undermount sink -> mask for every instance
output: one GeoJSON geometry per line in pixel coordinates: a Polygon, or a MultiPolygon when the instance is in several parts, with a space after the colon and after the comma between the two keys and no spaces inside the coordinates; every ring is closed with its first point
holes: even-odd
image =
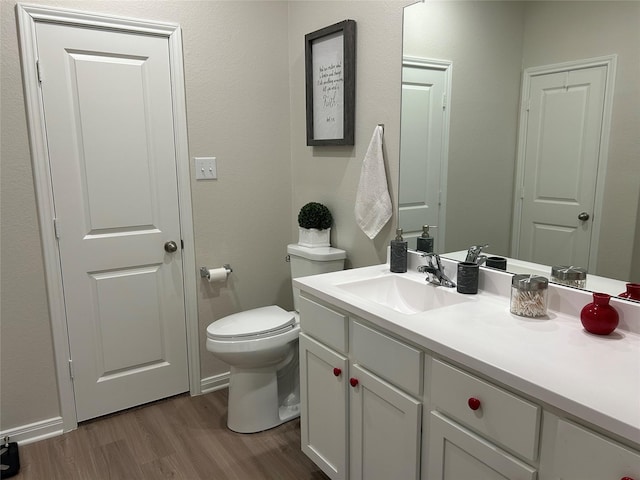
{"type": "Polygon", "coordinates": [[[461,294],[457,293],[455,289],[447,289],[429,284],[426,281],[422,282],[397,275],[387,275],[383,276],[343,283],[336,286],[354,295],[404,314],[414,314],[469,301],[469,298],[461,294]]]}

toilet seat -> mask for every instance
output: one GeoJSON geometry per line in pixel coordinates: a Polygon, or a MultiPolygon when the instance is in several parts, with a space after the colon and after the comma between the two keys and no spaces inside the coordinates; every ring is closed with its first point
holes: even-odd
{"type": "Polygon", "coordinates": [[[214,340],[234,340],[232,339],[244,340],[262,338],[277,335],[292,330],[295,326],[295,317],[292,312],[288,312],[278,306],[272,305],[273,306],[262,307],[230,315],[212,323],[207,328],[207,338],[214,340]]]}

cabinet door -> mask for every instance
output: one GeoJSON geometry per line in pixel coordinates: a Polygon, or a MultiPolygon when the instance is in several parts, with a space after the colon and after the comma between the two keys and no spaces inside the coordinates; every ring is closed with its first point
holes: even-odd
{"type": "Polygon", "coordinates": [[[299,342],[300,358],[301,431],[301,450],[310,458],[333,480],[343,480],[347,478],[347,462],[348,454],[347,434],[347,410],[348,394],[347,387],[348,363],[346,358],[303,334],[300,334],[299,342]]]}
{"type": "Polygon", "coordinates": [[[418,478],[420,467],[421,403],[358,366],[352,364],[350,372],[350,479],[355,480],[381,480],[398,479],[409,480],[418,478]]]}
{"type": "Polygon", "coordinates": [[[460,480],[464,479],[483,480],[535,480],[537,470],[521,462],[489,442],[436,412],[432,411],[430,417],[430,435],[427,478],[431,480],[460,480]]]}
{"type": "Polygon", "coordinates": [[[595,478],[605,480],[618,480],[622,478],[640,479],[640,454],[615,443],[611,440],[564,420],[559,420],[558,425],[554,453],[554,478],[560,478],[564,480],[581,480],[589,478],[595,478]]]}

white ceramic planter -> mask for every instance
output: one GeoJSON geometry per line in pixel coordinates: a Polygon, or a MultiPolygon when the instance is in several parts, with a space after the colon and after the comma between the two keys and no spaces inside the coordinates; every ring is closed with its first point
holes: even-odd
{"type": "Polygon", "coordinates": [[[330,246],[330,232],[331,228],[321,230],[315,229],[308,229],[299,227],[299,239],[298,244],[302,246],[314,248],[317,247],[326,247],[330,246]]]}

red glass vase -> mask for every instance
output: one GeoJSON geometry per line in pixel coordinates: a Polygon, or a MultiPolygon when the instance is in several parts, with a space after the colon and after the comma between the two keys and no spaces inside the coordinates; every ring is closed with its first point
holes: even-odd
{"type": "Polygon", "coordinates": [[[626,283],[626,291],[618,295],[623,298],[626,298],[638,301],[640,301],[640,283],[626,283]]]}
{"type": "Polygon", "coordinates": [[[613,332],[617,326],[619,321],[619,316],[617,311],[609,303],[611,296],[604,293],[593,293],[593,302],[585,305],[581,311],[580,318],[584,327],[588,332],[599,335],[607,335],[613,332]]]}

